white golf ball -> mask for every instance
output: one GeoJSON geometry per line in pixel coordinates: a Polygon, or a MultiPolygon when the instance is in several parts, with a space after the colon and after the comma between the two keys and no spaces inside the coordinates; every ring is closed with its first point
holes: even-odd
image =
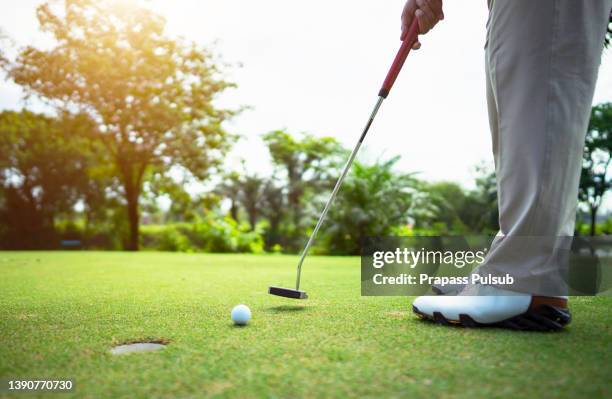
{"type": "Polygon", "coordinates": [[[235,324],[240,325],[246,325],[251,318],[251,312],[248,306],[241,304],[239,304],[232,309],[231,314],[231,318],[235,324]]]}

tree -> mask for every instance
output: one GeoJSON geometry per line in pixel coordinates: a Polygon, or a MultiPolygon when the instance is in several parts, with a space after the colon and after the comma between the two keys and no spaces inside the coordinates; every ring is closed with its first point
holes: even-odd
{"type": "Polygon", "coordinates": [[[417,180],[410,174],[404,174],[393,171],[393,167],[398,162],[399,156],[388,160],[370,165],[354,162],[352,171],[347,177],[334,205],[331,209],[324,230],[325,241],[331,253],[358,255],[363,238],[370,237],[391,235],[394,228],[409,222],[411,209],[414,203],[417,180]]]}
{"type": "Polygon", "coordinates": [[[4,243],[8,247],[21,249],[30,248],[53,247],[54,220],[58,213],[71,211],[78,200],[85,200],[87,193],[92,193],[88,171],[96,162],[96,156],[88,147],[86,137],[93,125],[83,116],[54,118],[25,111],[19,112],[5,111],[0,114],[0,188],[3,192],[4,204],[0,217],[2,223],[6,228],[4,243]]]}
{"type": "Polygon", "coordinates": [[[159,220],[159,223],[170,222],[194,222],[197,218],[198,214],[201,214],[211,207],[215,205],[218,200],[217,193],[202,193],[196,194],[188,192],[186,188],[191,186],[193,182],[185,177],[181,179],[177,170],[173,177],[165,174],[161,171],[155,171],[153,168],[151,176],[147,178],[146,190],[146,194],[149,198],[151,212],[150,216],[155,217],[159,220]],[[163,196],[170,201],[169,206],[165,212],[160,212],[158,199],[163,196]]]}
{"type": "Polygon", "coordinates": [[[476,188],[469,192],[465,205],[461,212],[460,217],[468,227],[470,231],[483,234],[495,234],[499,229],[499,214],[497,194],[497,181],[495,171],[490,169],[485,165],[479,165],[475,167],[476,175],[476,188]]]}
{"type": "Polygon", "coordinates": [[[432,208],[432,212],[418,223],[418,227],[432,228],[436,234],[464,234],[468,233],[485,234],[493,234],[499,230],[496,175],[494,171],[489,169],[486,165],[478,165],[475,169],[476,174],[475,189],[466,190],[456,183],[450,182],[441,182],[433,183],[421,182],[422,186],[421,191],[427,192],[429,196],[429,204],[432,208]]]}
{"type": "Polygon", "coordinates": [[[228,173],[214,191],[217,195],[230,202],[230,215],[236,222],[240,222],[240,217],[246,215],[251,231],[255,231],[258,221],[262,218],[267,219],[268,225],[264,232],[266,248],[270,248],[276,244],[281,244],[281,224],[286,218],[284,194],[283,187],[277,186],[274,175],[268,179],[249,173],[243,162],[243,169],[241,173],[235,171],[228,173]]]}
{"type": "Polygon", "coordinates": [[[297,138],[282,130],[278,130],[267,133],[263,137],[264,141],[268,147],[273,163],[284,172],[287,180],[287,205],[290,210],[296,239],[301,237],[302,223],[304,215],[303,198],[310,191],[314,191],[330,185],[330,176],[336,176],[340,158],[345,151],[333,137],[324,137],[318,138],[308,134],[303,134],[301,138],[297,138]]]}
{"type": "Polygon", "coordinates": [[[440,234],[464,234],[470,230],[463,219],[466,215],[466,210],[469,206],[468,201],[468,195],[459,184],[451,182],[438,182],[429,184],[422,188],[428,192],[431,204],[434,210],[433,215],[430,221],[433,225],[443,226],[444,231],[439,231],[440,234]]]}
{"type": "Polygon", "coordinates": [[[252,231],[255,230],[256,225],[260,215],[260,209],[263,204],[263,193],[266,183],[264,179],[254,174],[246,174],[242,176],[241,185],[241,190],[238,198],[247,215],[250,227],[252,231]]]}
{"type": "Polygon", "coordinates": [[[48,2],[37,8],[37,16],[41,29],[54,37],[54,47],[43,50],[29,46],[21,50],[14,62],[3,61],[3,68],[13,80],[24,87],[28,93],[40,96],[59,109],[76,110],[87,113],[98,125],[97,139],[102,142],[112,158],[121,182],[130,227],[127,249],[138,250],[139,201],[147,171],[154,166],[158,170],[168,171],[174,166],[181,166],[199,180],[207,178],[209,171],[220,163],[229,146],[230,138],[221,125],[233,112],[215,108],[213,101],[215,96],[231,85],[219,78],[219,73],[207,51],[194,44],[168,38],[164,33],[165,20],[137,2],[81,0],[66,0],[61,3],[63,9],[56,11],[48,2]]]}
{"type": "Polygon", "coordinates": [[[583,154],[583,161],[579,189],[579,200],[589,208],[591,225],[590,232],[591,237],[595,235],[596,227],[597,213],[605,194],[612,185],[612,179],[608,173],[611,160],[612,142],[612,103],[603,103],[592,108],[591,116],[587,132],[583,154]]]}
{"type": "Polygon", "coordinates": [[[222,183],[217,186],[215,190],[215,193],[230,201],[230,216],[234,221],[239,222],[239,218],[238,214],[239,210],[239,199],[241,187],[241,175],[236,171],[227,173],[222,176],[222,183]]]}
{"type": "Polygon", "coordinates": [[[287,205],[283,187],[276,184],[274,176],[268,180],[264,186],[262,194],[262,199],[261,212],[262,216],[266,218],[269,224],[268,228],[264,231],[265,250],[270,250],[276,245],[282,245],[286,243],[283,241],[282,222],[287,218],[287,205]]]}

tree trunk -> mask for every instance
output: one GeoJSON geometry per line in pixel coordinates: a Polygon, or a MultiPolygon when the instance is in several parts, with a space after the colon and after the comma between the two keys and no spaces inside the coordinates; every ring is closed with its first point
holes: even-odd
{"type": "Polygon", "coordinates": [[[258,217],[256,208],[255,210],[251,210],[249,213],[249,218],[250,230],[253,231],[255,230],[256,225],[258,217]]]}
{"type": "Polygon", "coordinates": [[[139,247],[139,218],[138,201],[138,197],[135,193],[131,193],[126,196],[127,204],[127,208],[129,227],[129,237],[127,247],[126,249],[130,251],[138,251],[139,247]]]}
{"type": "Polygon", "coordinates": [[[121,174],[127,207],[127,214],[129,226],[129,235],[125,249],[129,251],[139,251],[139,224],[140,220],[139,209],[139,200],[142,189],[143,177],[150,160],[146,153],[140,152],[134,147],[132,143],[125,143],[124,149],[117,154],[117,165],[121,174]]]}
{"type": "Polygon", "coordinates": [[[595,236],[596,232],[596,217],[598,208],[592,206],[590,210],[591,210],[591,221],[590,236],[595,236]]]}
{"type": "MultiPolygon", "coordinates": [[[[300,231],[300,227],[302,219],[302,209],[300,205],[302,195],[301,191],[295,190],[289,194],[289,198],[288,200],[290,207],[292,211],[293,221],[296,231],[300,231]]],[[[297,235],[299,236],[299,232],[297,235]]]]}
{"type": "Polygon", "coordinates": [[[236,204],[236,200],[232,199],[231,200],[230,215],[232,219],[238,222],[238,208],[236,204]]]}
{"type": "Polygon", "coordinates": [[[138,251],[139,247],[139,199],[141,187],[141,175],[133,172],[133,167],[130,165],[122,167],[123,171],[125,197],[127,204],[127,212],[129,227],[129,235],[127,244],[125,249],[131,251],[138,251]]]}

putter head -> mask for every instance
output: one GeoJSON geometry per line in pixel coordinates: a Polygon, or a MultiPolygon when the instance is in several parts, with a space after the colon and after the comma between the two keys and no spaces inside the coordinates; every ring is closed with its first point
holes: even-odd
{"type": "Polygon", "coordinates": [[[308,297],[307,292],[293,289],[285,288],[270,286],[268,292],[269,294],[288,298],[295,299],[307,299],[308,297]]]}

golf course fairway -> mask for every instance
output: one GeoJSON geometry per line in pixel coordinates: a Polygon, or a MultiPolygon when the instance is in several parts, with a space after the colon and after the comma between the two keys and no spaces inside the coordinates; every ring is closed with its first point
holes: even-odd
{"type": "MultiPolygon", "coordinates": [[[[612,297],[571,298],[570,305],[574,319],[565,331],[554,333],[518,332],[492,328],[472,329],[446,327],[418,320],[411,312],[411,297],[360,297],[360,262],[358,257],[310,257],[303,266],[302,287],[311,297],[303,302],[267,295],[268,285],[289,286],[294,285],[296,256],[272,255],[225,255],[146,252],[0,252],[0,378],[70,378],[75,380],[75,390],[60,397],[113,398],[198,397],[311,397],[510,398],[575,397],[603,398],[612,395],[611,365],[612,357],[612,297]],[[111,355],[112,346],[136,341],[168,343],[164,349],[155,352],[111,355]],[[230,310],[239,303],[250,307],[253,317],[245,328],[232,324],[230,310]]],[[[0,397],[32,397],[4,392],[0,397]]],[[[39,396],[58,397],[56,393],[35,393],[39,396]]]]}

